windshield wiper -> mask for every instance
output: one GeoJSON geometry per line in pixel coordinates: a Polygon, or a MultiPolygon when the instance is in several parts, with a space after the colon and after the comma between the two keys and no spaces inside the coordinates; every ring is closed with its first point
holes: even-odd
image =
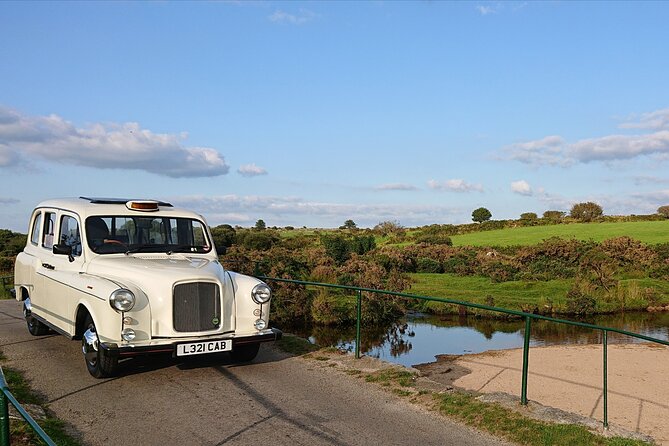
{"type": "Polygon", "coordinates": [[[201,246],[191,245],[179,245],[171,247],[167,250],[167,254],[189,252],[194,252],[196,253],[203,249],[201,246]]]}
{"type": "Polygon", "coordinates": [[[155,250],[157,246],[147,245],[142,245],[131,249],[129,249],[125,251],[125,255],[133,254],[134,253],[138,253],[147,250],[155,250]]]}

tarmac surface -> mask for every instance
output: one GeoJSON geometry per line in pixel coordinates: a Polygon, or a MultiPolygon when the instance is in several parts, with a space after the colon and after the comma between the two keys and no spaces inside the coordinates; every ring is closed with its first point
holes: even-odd
{"type": "Polygon", "coordinates": [[[265,344],[253,364],[233,364],[226,354],[208,355],[192,360],[178,362],[170,357],[154,356],[127,360],[122,363],[119,377],[99,380],[88,375],[82,355],[80,343],[55,334],[33,337],[28,333],[19,302],[0,299],[0,348],[6,357],[2,364],[22,371],[33,389],[44,397],[54,415],[67,423],[74,435],[85,445],[259,445],[425,445],[492,446],[506,443],[453,422],[413,405],[373,384],[303,358],[289,356],[265,344]]]}

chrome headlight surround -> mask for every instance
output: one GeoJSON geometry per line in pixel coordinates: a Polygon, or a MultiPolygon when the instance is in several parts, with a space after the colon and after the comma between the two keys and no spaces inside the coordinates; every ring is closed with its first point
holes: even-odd
{"type": "Polygon", "coordinates": [[[136,301],[135,296],[130,290],[126,289],[118,289],[111,293],[109,300],[110,306],[117,311],[122,312],[130,311],[134,306],[136,301]]]}
{"type": "Polygon", "coordinates": [[[258,304],[263,304],[268,302],[271,298],[271,289],[264,283],[259,283],[252,289],[251,296],[254,302],[258,304]]]}

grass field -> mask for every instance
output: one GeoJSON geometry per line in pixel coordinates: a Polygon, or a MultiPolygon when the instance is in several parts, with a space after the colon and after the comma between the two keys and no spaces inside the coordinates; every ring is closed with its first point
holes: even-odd
{"type": "Polygon", "coordinates": [[[608,223],[582,223],[511,228],[499,230],[478,232],[453,236],[451,237],[454,246],[487,246],[534,245],[545,239],[555,236],[566,238],[574,238],[582,240],[593,240],[599,242],[611,238],[622,236],[628,236],[648,244],[669,243],[669,220],[663,221],[622,222],[608,223]]]}
{"type": "MultiPolygon", "coordinates": [[[[486,304],[486,298],[491,295],[494,306],[516,310],[538,308],[543,311],[546,305],[551,306],[559,313],[566,310],[566,295],[572,284],[572,280],[568,279],[545,281],[514,281],[495,283],[488,278],[477,276],[459,276],[448,274],[410,274],[413,282],[410,292],[414,294],[445,298],[481,304],[486,304]]],[[[620,279],[617,294],[608,299],[597,300],[597,311],[602,312],[619,311],[624,303],[625,309],[644,309],[653,303],[647,301],[643,290],[647,288],[655,288],[659,302],[663,304],[669,303],[669,283],[656,279],[642,278],[644,279],[620,279]]],[[[429,308],[438,311],[445,305],[430,302],[429,308]]]]}

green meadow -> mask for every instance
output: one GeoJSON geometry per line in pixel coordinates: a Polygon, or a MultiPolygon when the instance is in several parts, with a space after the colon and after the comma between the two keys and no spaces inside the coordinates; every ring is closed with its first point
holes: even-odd
{"type": "Polygon", "coordinates": [[[460,235],[455,235],[451,237],[454,246],[487,246],[534,245],[550,237],[573,238],[581,240],[592,240],[598,242],[615,237],[628,236],[648,244],[669,243],[669,220],[663,221],[617,222],[605,223],[580,223],[538,226],[519,227],[497,230],[476,232],[460,235]]]}

